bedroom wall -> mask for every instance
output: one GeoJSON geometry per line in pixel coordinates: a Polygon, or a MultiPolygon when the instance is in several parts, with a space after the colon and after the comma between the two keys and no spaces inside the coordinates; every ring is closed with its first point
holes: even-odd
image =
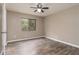
{"type": "Polygon", "coordinates": [[[7,16],[8,24],[7,22],[8,26],[8,40],[7,41],[17,40],[21,39],[26,38],[39,37],[44,35],[44,28],[43,30],[44,26],[43,28],[44,23],[43,25],[43,19],[39,17],[31,15],[19,13],[17,12],[7,11],[7,16]],[[27,18],[36,19],[36,31],[22,31],[21,28],[21,19],[22,17],[27,18]]]}
{"type": "Polygon", "coordinates": [[[46,37],[54,38],[58,40],[66,42],[77,45],[79,46],[79,5],[77,6],[75,6],[70,8],[56,13],[48,16],[45,18],[45,32],[46,36],[45,34],[46,37]]]}

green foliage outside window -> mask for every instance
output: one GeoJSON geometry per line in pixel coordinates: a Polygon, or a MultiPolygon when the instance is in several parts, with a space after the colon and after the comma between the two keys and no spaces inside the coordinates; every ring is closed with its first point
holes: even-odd
{"type": "Polygon", "coordinates": [[[21,23],[22,27],[22,31],[35,31],[36,29],[36,19],[29,19],[23,18],[25,19],[22,19],[21,23]]]}

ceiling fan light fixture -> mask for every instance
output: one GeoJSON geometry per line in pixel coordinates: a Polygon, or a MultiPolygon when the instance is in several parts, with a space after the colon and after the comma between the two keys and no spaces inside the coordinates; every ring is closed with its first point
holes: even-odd
{"type": "Polygon", "coordinates": [[[49,9],[49,7],[43,7],[42,3],[39,3],[35,6],[37,7],[30,7],[35,9],[34,12],[44,13],[45,8],[46,9],[49,9]]]}
{"type": "Polygon", "coordinates": [[[41,10],[42,9],[37,9],[37,13],[38,11],[40,14],[41,10]]]}

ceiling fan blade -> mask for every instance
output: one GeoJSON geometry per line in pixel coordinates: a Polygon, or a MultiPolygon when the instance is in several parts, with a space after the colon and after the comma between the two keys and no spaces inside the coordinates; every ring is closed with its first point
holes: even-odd
{"type": "Polygon", "coordinates": [[[35,13],[37,10],[34,10],[35,13]]]}
{"type": "Polygon", "coordinates": [[[45,11],[41,10],[42,13],[45,13],[43,12],[45,11]]]}
{"type": "Polygon", "coordinates": [[[41,9],[50,9],[48,7],[44,7],[41,9]]]}

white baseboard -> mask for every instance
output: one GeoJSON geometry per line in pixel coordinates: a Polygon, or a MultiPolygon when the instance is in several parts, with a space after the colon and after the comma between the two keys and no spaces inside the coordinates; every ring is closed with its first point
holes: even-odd
{"type": "Polygon", "coordinates": [[[63,41],[50,37],[46,37],[46,38],[56,41],[69,45],[74,47],[79,48],[79,46],[78,45],[67,42],[63,41]]]}
{"type": "Polygon", "coordinates": [[[79,46],[78,45],[67,42],[60,40],[50,37],[40,36],[38,37],[34,37],[21,39],[13,40],[6,42],[8,43],[20,41],[32,39],[44,37],[49,39],[52,40],[60,42],[74,47],[79,48],[79,46]]]}
{"type": "Polygon", "coordinates": [[[26,40],[38,38],[45,37],[43,36],[40,36],[36,37],[26,38],[14,40],[9,41],[6,43],[16,42],[26,40]]]}

